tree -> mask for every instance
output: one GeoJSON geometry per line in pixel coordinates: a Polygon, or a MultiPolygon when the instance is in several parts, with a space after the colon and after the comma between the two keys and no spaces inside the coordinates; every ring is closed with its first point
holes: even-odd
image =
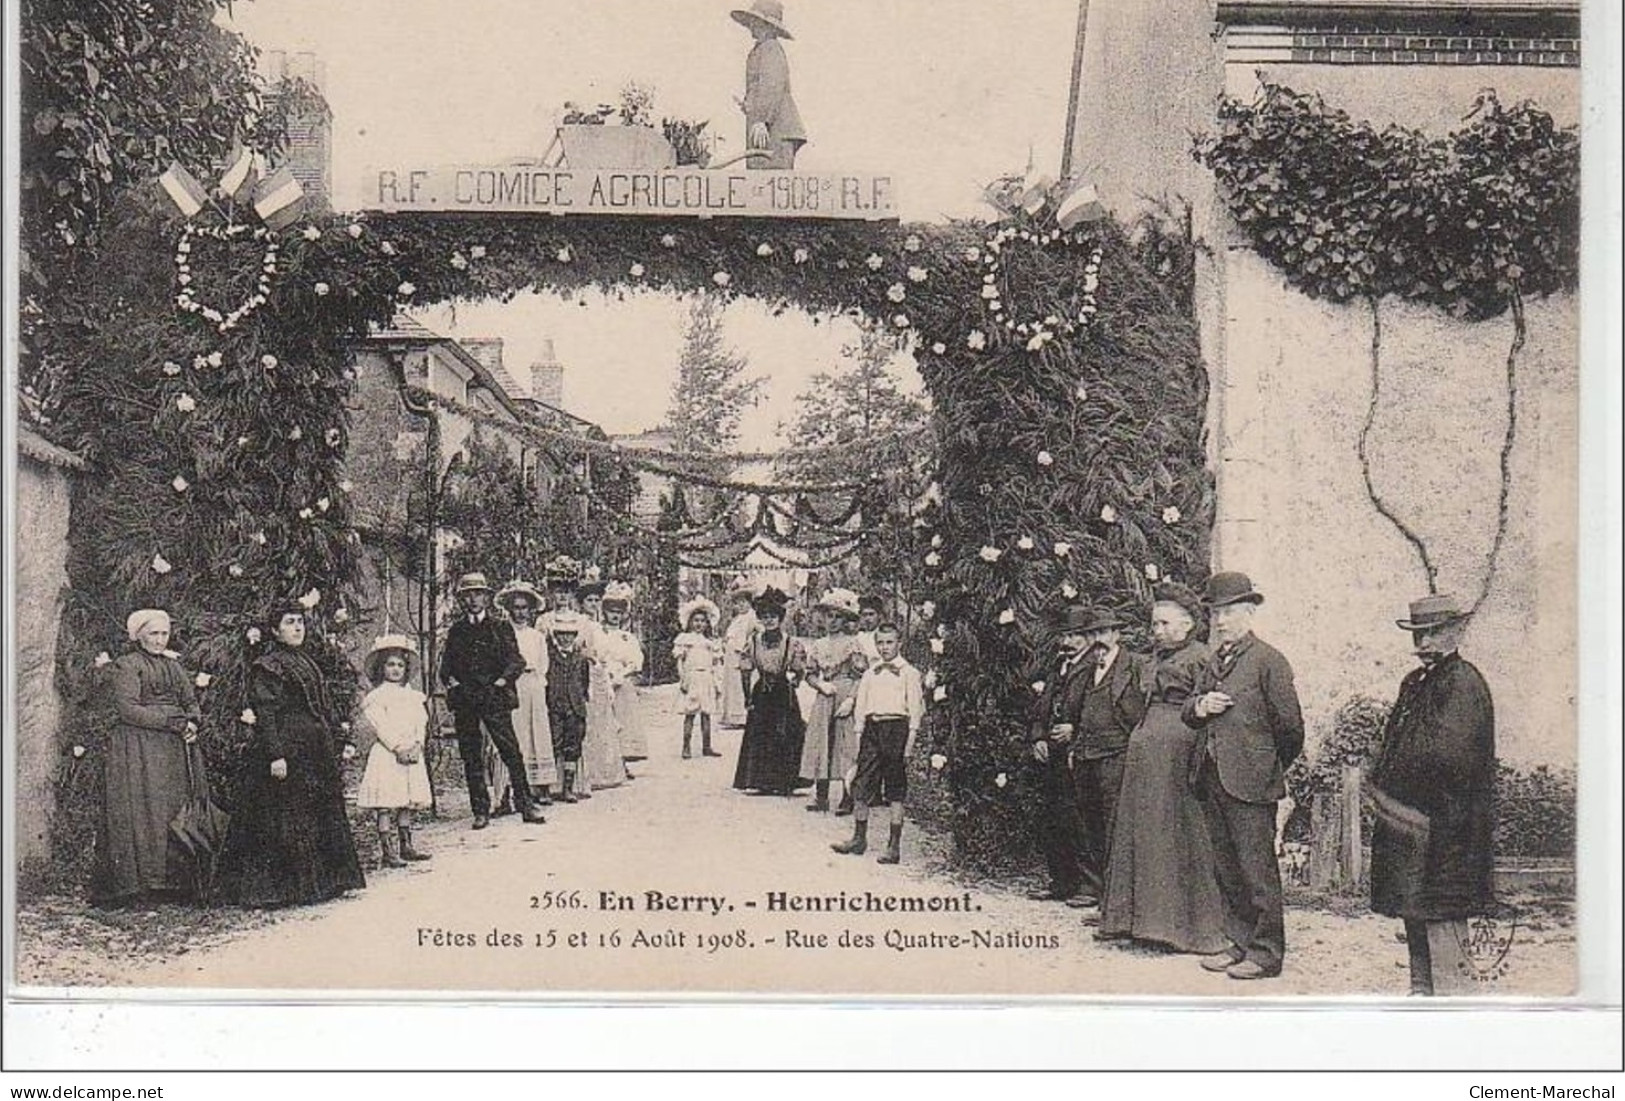
{"type": "Polygon", "coordinates": [[[806,390],[796,398],[797,416],[784,433],[791,447],[806,448],[862,444],[879,438],[925,427],[928,412],[923,399],[903,391],[891,368],[898,347],[883,331],[865,327],[857,341],[842,348],[842,355],[850,367],[813,375],[806,390]]]}
{"type": "Polygon", "coordinates": [[[709,295],[700,297],[689,310],[679,362],[679,376],[672,393],[669,422],[676,439],[676,451],[703,456],[726,450],[737,438],[741,414],[759,401],[763,379],[742,379],[749,362],[726,346],[722,331],[722,304],[717,298],[709,295]]]}

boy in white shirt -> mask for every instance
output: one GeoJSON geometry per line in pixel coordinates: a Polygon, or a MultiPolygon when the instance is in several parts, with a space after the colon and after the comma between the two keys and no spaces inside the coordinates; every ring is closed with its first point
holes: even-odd
{"type": "Polygon", "coordinates": [[[900,845],[908,783],[907,766],[924,714],[923,686],[918,670],[899,655],[900,634],[895,625],[883,624],[876,629],[874,638],[879,660],[868,668],[860,680],[855,699],[855,733],[859,740],[857,772],[853,788],[855,804],[853,837],[847,842],[831,845],[840,854],[859,855],[866,851],[870,806],[889,804],[891,810],[888,846],[877,862],[888,864],[900,863],[900,845]]]}

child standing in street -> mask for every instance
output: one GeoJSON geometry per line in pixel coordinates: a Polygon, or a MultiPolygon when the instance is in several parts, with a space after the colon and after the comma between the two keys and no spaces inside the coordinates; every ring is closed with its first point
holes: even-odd
{"type": "Polygon", "coordinates": [[[429,860],[430,856],[415,849],[412,838],[413,811],[431,806],[431,793],[423,754],[427,736],[428,711],[426,695],[409,684],[419,659],[412,641],[403,635],[386,635],[375,640],[366,662],[366,672],[374,687],[362,702],[362,719],[375,735],[357,797],[357,807],[375,810],[383,867],[399,868],[410,862],[429,860]]]}
{"type": "Polygon", "coordinates": [[[859,743],[856,778],[854,784],[854,834],[849,841],[832,845],[837,854],[860,855],[866,851],[870,807],[890,805],[890,828],[887,848],[878,861],[887,865],[900,863],[900,845],[908,783],[906,762],[913,749],[924,714],[923,686],[918,670],[899,655],[900,635],[896,625],[884,624],[876,629],[874,639],[879,660],[867,669],[857,687],[854,728],[859,743]]]}
{"type": "Polygon", "coordinates": [[[703,596],[682,604],[678,616],[684,630],[673,640],[673,651],[679,674],[684,719],[682,758],[692,757],[692,735],[697,715],[702,737],[702,755],[708,757],[721,756],[711,745],[712,723],[721,706],[720,669],[723,659],[721,649],[713,634],[718,614],[716,606],[703,596]]]}
{"type": "Polygon", "coordinates": [[[548,622],[548,671],[546,698],[555,752],[562,775],[562,789],[558,802],[569,803],[591,797],[590,793],[578,790],[577,779],[581,767],[583,743],[586,735],[591,663],[582,644],[581,635],[586,621],[579,611],[565,610],[552,613],[548,622]]]}

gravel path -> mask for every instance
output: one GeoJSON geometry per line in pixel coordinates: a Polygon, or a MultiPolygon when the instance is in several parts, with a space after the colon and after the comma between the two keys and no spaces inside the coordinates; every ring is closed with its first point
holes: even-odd
{"type": "MultiPolygon", "coordinates": [[[[62,899],[28,905],[19,912],[17,977],[20,984],[239,989],[548,993],[623,992],[946,995],[1400,995],[1406,990],[1405,949],[1392,922],[1357,910],[1289,909],[1287,970],[1279,980],[1244,983],[1202,972],[1191,957],[1097,942],[1079,913],[1004,889],[959,883],[914,829],[906,833],[902,866],[834,854],[828,843],[846,837],[850,821],[803,811],[805,799],[755,798],[730,790],[738,731],[719,736],[723,758],[679,760],[680,726],[670,688],[643,694],[652,758],[636,767],[639,779],[574,806],[550,808],[546,825],[529,827],[512,815],[475,834],[464,816],[431,825],[420,834],[433,862],[370,875],[367,890],[325,905],[274,915],[163,910],[104,916],[62,899]],[[796,912],[774,908],[783,900],[832,896],[950,907],[936,912],[796,912]]],[[[1573,990],[1576,963],[1573,921],[1548,909],[1518,930],[1494,993],[1559,996],[1573,990]]]]}

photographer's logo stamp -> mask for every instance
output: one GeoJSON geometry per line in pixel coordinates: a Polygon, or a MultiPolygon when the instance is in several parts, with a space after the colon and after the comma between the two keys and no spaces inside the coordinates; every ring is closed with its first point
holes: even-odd
{"type": "Polygon", "coordinates": [[[1509,969],[1509,957],[1516,938],[1518,926],[1515,917],[1500,919],[1486,915],[1467,920],[1456,927],[1461,955],[1455,963],[1463,979],[1482,984],[1493,983],[1505,976],[1509,969]]]}

